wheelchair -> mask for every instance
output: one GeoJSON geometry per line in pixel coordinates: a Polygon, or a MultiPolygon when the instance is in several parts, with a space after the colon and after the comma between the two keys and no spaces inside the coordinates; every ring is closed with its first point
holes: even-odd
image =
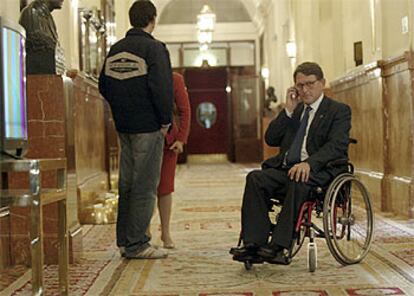
{"type": "MultiPolygon", "coordinates": [[[[369,251],[374,236],[374,218],[371,198],[366,188],[354,174],[354,166],[346,159],[331,162],[329,166],[347,165],[348,171],[335,177],[327,188],[316,187],[312,190],[310,199],[302,204],[295,227],[294,237],[291,248],[285,252],[286,264],[289,264],[298,253],[304,244],[305,238],[309,238],[307,253],[308,270],[314,272],[317,266],[317,252],[315,238],[325,238],[329,250],[338,263],[345,265],[349,265],[361,262],[369,251]],[[322,220],[323,228],[312,221],[313,215],[322,220]]],[[[259,264],[265,261],[259,259],[254,261],[248,260],[243,262],[246,270],[250,270],[253,264],[259,264]]],[[[274,212],[283,205],[276,199],[271,199],[272,205],[270,212],[274,212]]],[[[240,234],[238,248],[243,240],[240,234]]],[[[277,223],[277,214],[274,222],[277,223]]]]}

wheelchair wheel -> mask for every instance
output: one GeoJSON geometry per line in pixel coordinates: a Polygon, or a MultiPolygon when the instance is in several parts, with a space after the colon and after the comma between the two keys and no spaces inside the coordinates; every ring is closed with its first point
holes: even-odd
{"type": "Polygon", "coordinates": [[[314,272],[316,270],[317,264],[317,251],[315,243],[309,243],[308,246],[308,251],[307,255],[308,263],[308,268],[310,272],[314,272]]]}
{"type": "Polygon", "coordinates": [[[323,223],[326,241],[330,251],[337,261],[343,265],[355,264],[361,261],[368,254],[373,237],[374,220],[372,206],[369,194],[364,185],[352,174],[346,173],[336,177],[329,187],[324,200],[323,219],[323,223]]]}

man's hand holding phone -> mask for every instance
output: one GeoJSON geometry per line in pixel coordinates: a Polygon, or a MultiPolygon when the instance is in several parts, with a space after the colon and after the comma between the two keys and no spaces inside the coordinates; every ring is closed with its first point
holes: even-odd
{"type": "Polygon", "coordinates": [[[291,113],[292,113],[300,101],[300,98],[297,89],[293,86],[287,89],[286,100],[286,109],[291,113]]]}

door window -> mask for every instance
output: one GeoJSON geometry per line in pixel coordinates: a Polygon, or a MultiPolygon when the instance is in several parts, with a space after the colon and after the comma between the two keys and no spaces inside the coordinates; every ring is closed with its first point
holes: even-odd
{"type": "Polygon", "coordinates": [[[197,122],[203,127],[207,129],[211,128],[215,123],[217,118],[217,110],[215,105],[210,102],[203,102],[198,105],[197,110],[197,122]]]}

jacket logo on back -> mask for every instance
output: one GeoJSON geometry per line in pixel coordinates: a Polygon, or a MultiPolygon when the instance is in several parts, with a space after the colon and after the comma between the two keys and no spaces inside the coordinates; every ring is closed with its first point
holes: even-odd
{"type": "Polygon", "coordinates": [[[105,67],[105,75],[119,80],[123,80],[137,77],[142,76],[147,74],[147,65],[144,59],[140,58],[140,57],[130,53],[126,52],[122,52],[112,56],[107,59],[105,67]]]}

